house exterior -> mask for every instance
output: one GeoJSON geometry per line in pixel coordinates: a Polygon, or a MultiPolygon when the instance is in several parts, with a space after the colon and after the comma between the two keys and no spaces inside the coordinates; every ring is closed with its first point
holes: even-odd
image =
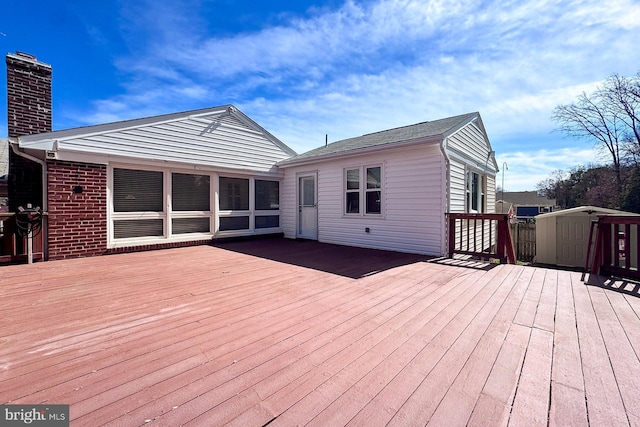
{"type": "Polygon", "coordinates": [[[278,167],[284,170],[283,199],[281,213],[283,230],[286,237],[316,239],[322,242],[442,256],[447,253],[447,224],[445,212],[493,213],[495,204],[495,177],[497,165],[479,113],[472,113],[384,131],[336,142],[279,162],[278,167]]]}
{"type": "Polygon", "coordinates": [[[88,127],[20,137],[12,142],[21,153],[44,162],[45,197],[41,204],[48,213],[48,250],[50,259],[115,252],[120,249],[164,247],[182,243],[208,242],[213,237],[258,235],[280,231],[280,184],[283,174],[275,165],[278,161],[294,155],[293,151],[233,106],[212,108],[88,127]]]}
{"type": "Polygon", "coordinates": [[[334,143],[299,155],[231,104],[224,106],[51,132],[51,67],[26,54],[7,55],[9,131],[9,206],[12,212],[28,204],[42,207],[48,214],[43,242],[44,259],[62,259],[126,251],[208,243],[218,238],[282,234],[288,238],[314,239],[323,242],[441,256],[447,254],[447,212],[494,212],[497,164],[479,113],[472,113],[369,134],[334,143]],[[23,91],[28,79],[33,90],[23,91]]]}
{"type": "Polygon", "coordinates": [[[535,221],[536,216],[556,211],[560,209],[557,205],[555,199],[549,199],[545,196],[541,196],[535,191],[522,191],[520,192],[504,192],[500,195],[503,199],[496,201],[496,212],[513,212],[518,222],[530,222],[535,221]]]}

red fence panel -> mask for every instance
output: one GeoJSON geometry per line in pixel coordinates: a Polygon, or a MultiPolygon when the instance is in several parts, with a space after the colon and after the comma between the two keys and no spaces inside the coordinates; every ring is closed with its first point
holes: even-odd
{"type": "Polygon", "coordinates": [[[501,262],[516,264],[516,259],[507,214],[475,214],[447,213],[449,234],[448,245],[449,258],[457,254],[468,255],[485,260],[497,259],[501,262]]]}
{"type": "Polygon", "coordinates": [[[598,221],[592,224],[590,235],[589,246],[594,245],[593,258],[588,251],[585,265],[590,273],[605,275],[613,275],[628,278],[640,279],[639,267],[640,263],[640,216],[607,215],[598,217],[598,221]]]}

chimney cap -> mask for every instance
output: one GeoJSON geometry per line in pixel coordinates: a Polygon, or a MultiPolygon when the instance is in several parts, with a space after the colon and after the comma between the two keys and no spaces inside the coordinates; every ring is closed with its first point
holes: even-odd
{"type": "Polygon", "coordinates": [[[7,61],[10,57],[14,60],[19,61],[35,64],[42,67],[51,68],[51,65],[49,64],[38,61],[36,56],[34,55],[19,51],[16,51],[16,54],[10,53],[6,54],[7,61]]]}
{"type": "Polygon", "coordinates": [[[17,51],[16,52],[16,56],[18,56],[37,61],[37,57],[34,55],[25,52],[17,51]]]}

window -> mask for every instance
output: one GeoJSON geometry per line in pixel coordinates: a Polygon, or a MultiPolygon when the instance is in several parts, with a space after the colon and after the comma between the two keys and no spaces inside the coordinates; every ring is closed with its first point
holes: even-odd
{"type": "Polygon", "coordinates": [[[356,214],[360,213],[359,205],[360,193],[360,169],[351,169],[346,171],[346,207],[345,212],[349,214],[356,214]]]}
{"type": "Polygon", "coordinates": [[[279,181],[269,181],[255,179],[255,208],[256,212],[255,219],[255,229],[277,228],[280,227],[279,216],[279,212],[280,207],[279,200],[279,181]]]}
{"type": "Polygon", "coordinates": [[[171,181],[172,185],[172,211],[210,211],[210,177],[207,175],[200,175],[177,173],[172,173],[171,181]]]}
{"type": "Polygon", "coordinates": [[[172,233],[175,234],[202,233],[208,233],[210,230],[210,219],[207,215],[207,217],[181,217],[172,219],[172,233]]]}
{"type": "Polygon", "coordinates": [[[163,236],[164,232],[163,219],[152,219],[140,220],[136,219],[134,220],[114,220],[114,238],[118,239],[127,238],[144,237],[163,236]]]}
{"type": "Polygon", "coordinates": [[[255,180],[255,210],[279,210],[279,182],[273,181],[255,180]]]}
{"type": "Polygon", "coordinates": [[[382,166],[364,166],[359,168],[345,169],[345,214],[350,215],[356,214],[363,215],[380,215],[382,212],[382,166]],[[361,211],[361,206],[364,206],[364,212],[361,211]],[[359,179],[362,176],[364,180],[359,179]]]}
{"type": "Polygon", "coordinates": [[[178,241],[199,240],[219,231],[229,235],[240,235],[270,233],[280,230],[280,182],[275,178],[234,177],[220,176],[213,172],[182,170],[173,170],[169,167],[156,170],[123,166],[109,168],[109,179],[110,215],[108,243],[110,247],[150,244],[178,241]]]}
{"type": "Polygon", "coordinates": [[[163,173],[158,171],[137,170],[114,168],[113,198],[114,212],[163,212],[163,196],[164,192],[163,185],[163,173]]]}
{"type": "Polygon", "coordinates": [[[220,217],[220,231],[240,230],[244,230],[249,229],[249,216],[229,216],[227,217],[220,217]]]}
{"type": "Polygon", "coordinates": [[[485,176],[471,170],[468,170],[466,180],[466,206],[467,212],[474,213],[483,213],[486,209],[486,202],[485,198],[486,184],[485,176]]]}
{"type": "Polygon", "coordinates": [[[119,168],[113,168],[113,235],[115,239],[120,239],[144,237],[155,237],[164,235],[164,223],[166,215],[164,211],[164,176],[162,171],[139,170],[119,168]]]}
{"type": "Polygon", "coordinates": [[[372,167],[366,168],[366,174],[367,180],[365,193],[366,195],[366,214],[381,214],[381,167],[377,166],[378,167],[372,167]]]}
{"type": "Polygon", "coordinates": [[[280,226],[279,221],[279,215],[266,215],[262,216],[255,216],[255,229],[272,228],[276,228],[280,226]]]}
{"type": "Polygon", "coordinates": [[[219,195],[220,203],[220,210],[249,210],[249,179],[234,178],[220,177],[219,183],[220,183],[219,195]]]}
{"type": "Polygon", "coordinates": [[[171,205],[172,211],[171,230],[171,234],[209,233],[211,229],[211,188],[209,175],[177,173],[171,173],[171,205]]]}
{"type": "Polygon", "coordinates": [[[246,230],[250,229],[249,185],[251,180],[239,178],[219,177],[219,200],[220,210],[227,212],[222,212],[219,221],[219,231],[246,230]]]}

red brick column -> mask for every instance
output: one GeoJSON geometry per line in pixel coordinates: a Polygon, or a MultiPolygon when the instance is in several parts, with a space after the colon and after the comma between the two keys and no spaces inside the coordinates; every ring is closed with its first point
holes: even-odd
{"type": "Polygon", "coordinates": [[[101,255],[107,251],[107,167],[103,165],[57,161],[48,162],[48,251],[50,260],[73,258],[101,255]]]}
{"type": "MultiPolygon", "coordinates": [[[[51,95],[52,69],[50,65],[40,62],[32,55],[19,52],[15,54],[7,54],[6,58],[7,80],[7,128],[9,137],[13,137],[48,132],[52,131],[52,99],[51,95]]],[[[10,149],[9,156],[9,178],[8,182],[9,210],[16,212],[19,206],[26,207],[27,203],[37,206],[42,205],[42,171],[40,165],[17,155],[10,149]]]]}

